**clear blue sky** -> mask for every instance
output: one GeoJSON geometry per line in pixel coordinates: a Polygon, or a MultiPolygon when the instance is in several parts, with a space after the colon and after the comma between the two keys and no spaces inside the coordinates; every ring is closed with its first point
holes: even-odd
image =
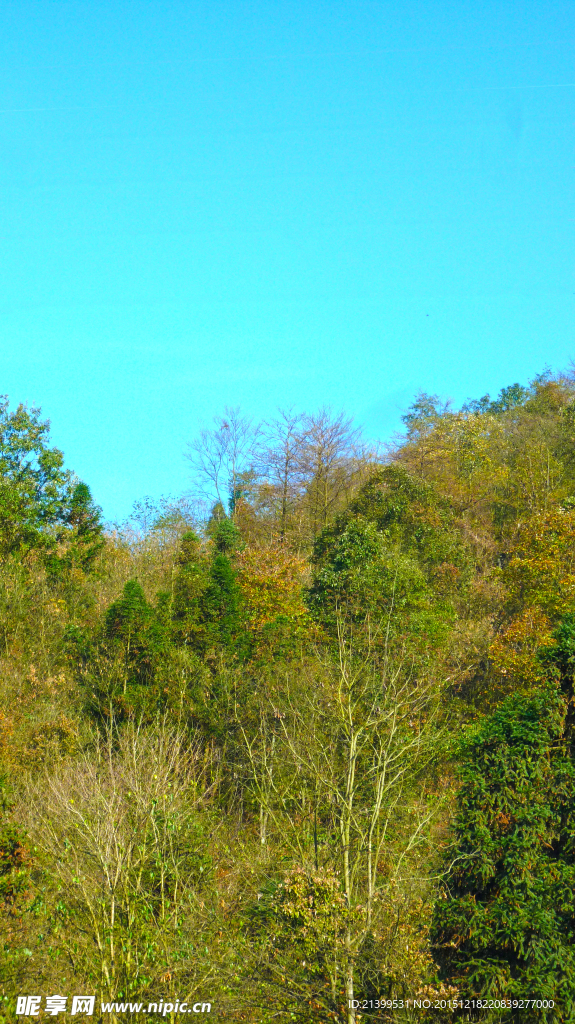
{"type": "Polygon", "coordinates": [[[574,353],[575,6],[569,2],[329,1],[180,2],[16,0],[0,3],[1,393],[42,406],[68,464],[87,482],[109,518],[124,517],[143,494],[181,493],[189,481],[184,442],[227,403],[264,417],[280,405],[345,407],[374,436],[388,436],[418,388],[462,401],[516,381],[524,383],[544,367],[564,368],[574,353]]]}

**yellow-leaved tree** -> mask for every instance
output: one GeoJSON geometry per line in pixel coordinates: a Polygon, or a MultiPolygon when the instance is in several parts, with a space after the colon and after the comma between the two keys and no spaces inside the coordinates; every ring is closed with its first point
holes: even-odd
{"type": "Polygon", "coordinates": [[[507,565],[500,571],[502,581],[507,590],[506,623],[491,645],[491,655],[495,668],[499,675],[512,682],[522,681],[522,685],[534,683],[545,675],[545,669],[538,656],[539,650],[554,644],[553,633],[560,620],[566,615],[575,611],[575,508],[556,507],[531,517],[521,524],[518,531],[517,544],[507,565]]]}

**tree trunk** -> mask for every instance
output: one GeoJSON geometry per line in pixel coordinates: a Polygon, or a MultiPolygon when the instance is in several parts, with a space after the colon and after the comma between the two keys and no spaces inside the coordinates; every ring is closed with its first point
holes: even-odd
{"type": "Polygon", "coordinates": [[[347,1007],[347,1024],[355,1024],[356,1020],[356,1010],[354,1006],[354,968],[351,947],[351,936],[349,926],[347,927],[345,940],[346,950],[345,987],[346,991],[347,1007]]]}

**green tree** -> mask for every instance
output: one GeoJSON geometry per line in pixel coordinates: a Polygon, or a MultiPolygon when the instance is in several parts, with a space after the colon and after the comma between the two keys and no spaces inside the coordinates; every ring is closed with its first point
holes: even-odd
{"type": "Polygon", "coordinates": [[[63,554],[51,549],[46,559],[46,563],[49,573],[56,578],[68,577],[75,569],[85,573],[93,569],[95,560],[105,544],[103,533],[102,510],[94,503],[90,489],[85,483],[79,481],[74,488],[65,515],[65,528],[57,533],[58,543],[66,548],[63,554]]]}
{"type": "Polygon", "coordinates": [[[552,685],[533,696],[513,695],[463,743],[462,781],[454,827],[454,847],[450,850],[444,890],[436,904],[432,934],[436,956],[445,976],[467,997],[514,999],[524,997],[555,1000],[556,1010],[521,1010],[521,1021],[575,1021],[575,918],[572,895],[575,884],[575,820],[573,814],[575,775],[565,724],[566,703],[559,689],[552,685]]]}
{"type": "Polygon", "coordinates": [[[313,577],[308,594],[309,608],[332,633],[340,613],[354,623],[386,621],[381,640],[395,636],[410,637],[417,646],[431,644],[434,649],[446,640],[459,603],[465,595],[471,574],[472,557],[461,536],[453,504],[441,496],[434,487],[412,476],[399,466],[389,466],[375,473],[340,516],[318,536],[312,554],[313,577]]]}
{"type": "MultiPolygon", "coordinates": [[[[157,709],[161,696],[154,685],[157,671],[170,649],[169,631],[163,619],[147,601],[140,583],[132,579],[124,587],[122,596],[108,608],[99,644],[87,648],[84,658],[86,662],[85,672],[91,695],[90,702],[98,716],[123,718],[147,716],[157,709]]],[[[85,639],[79,635],[70,637],[81,656],[79,648],[85,639]]]]}
{"type": "Polygon", "coordinates": [[[67,523],[74,531],[74,556],[84,570],[92,566],[95,558],[103,546],[103,535],[102,509],[94,503],[90,489],[85,483],[80,482],[74,488],[67,513],[66,519],[67,523]]]}
{"type": "Polygon", "coordinates": [[[180,549],[176,562],[177,570],[174,577],[172,594],[161,594],[161,601],[169,611],[171,618],[172,637],[177,645],[196,647],[201,643],[202,628],[201,621],[201,600],[209,582],[209,568],[206,558],[202,557],[199,537],[193,531],[189,531],[182,537],[180,549]]]}
{"type": "Polygon", "coordinates": [[[73,486],[71,474],[63,468],[63,453],[49,444],[50,423],[40,419],[40,409],[19,405],[15,411],[10,411],[8,399],[4,396],[0,400],[0,556],[4,558],[10,555],[25,555],[31,548],[54,544],[56,529],[66,524],[69,513],[73,486]]]}
{"type": "Polygon", "coordinates": [[[151,681],[156,662],[166,646],[165,632],[153,609],[147,602],[141,585],[133,579],[125,585],[122,597],[111,605],[106,615],[105,626],[106,636],[112,644],[119,647],[122,651],[125,661],[129,678],[142,683],[151,681]]]}
{"type": "Polygon", "coordinates": [[[200,599],[200,618],[201,628],[200,640],[203,651],[219,646],[230,647],[239,628],[240,591],[230,556],[239,543],[239,531],[231,519],[225,517],[212,522],[210,532],[213,545],[213,553],[207,576],[207,583],[200,599]]]}
{"type": "Polygon", "coordinates": [[[202,617],[205,628],[205,635],[208,646],[212,644],[230,646],[237,632],[239,625],[239,609],[240,593],[233,567],[227,555],[216,553],[210,568],[209,583],[202,597],[202,617]]]}
{"type": "Polygon", "coordinates": [[[468,567],[468,555],[457,530],[457,510],[451,501],[440,494],[435,487],[408,473],[402,466],[392,465],[374,473],[342,515],[338,516],[333,525],[322,531],[314,546],[311,563],[319,567],[329,563],[335,542],[348,528],[350,523],[356,519],[372,524],[388,545],[413,554],[429,573],[447,561],[462,569],[468,567]]]}

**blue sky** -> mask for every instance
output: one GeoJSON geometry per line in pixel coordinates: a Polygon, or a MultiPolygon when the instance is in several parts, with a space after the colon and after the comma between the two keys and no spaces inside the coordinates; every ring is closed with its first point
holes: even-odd
{"type": "Polygon", "coordinates": [[[574,354],[575,9],[572,2],[363,2],[176,2],[0,1],[0,351],[2,358],[1,393],[42,407],[69,465],[89,484],[109,519],[123,518],[142,495],[179,494],[189,485],[184,443],[226,405],[238,405],[255,417],[270,416],[277,406],[346,408],[372,437],[388,437],[418,388],[460,401],[532,377],[546,366],[565,368],[574,354]]]}

